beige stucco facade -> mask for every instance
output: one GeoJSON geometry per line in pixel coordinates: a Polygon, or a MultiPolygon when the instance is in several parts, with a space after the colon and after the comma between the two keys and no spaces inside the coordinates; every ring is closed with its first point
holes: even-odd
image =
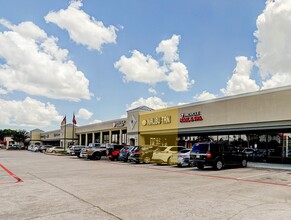
{"type": "MultiPolygon", "coordinates": [[[[66,139],[64,135],[64,125],[58,130],[44,132],[37,129],[31,132],[31,141],[40,141],[45,142],[58,141],[62,147],[65,141],[67,146],[72,143],[84,145],[95,142],[106,143],[113,143],[135,145],[151,144],[172,145],[178,144],[178,141],[193,140],[192,137],[202,135],[217,135],[218,141],[218,135],[245,134],[245,139],[251,140],[251,134],[258,132],[266,134],[264,138],[256,136],[261,140],[269,141],[273,139],[280,139],[279,135],[284,133],[287,138],[291,132],[291,86],[266,90],[245,94],[220,98],[157,110],[154,110],[145,106],[127,111],[127,117],[119,119],[81,126],[75,127],[73,132],[72,124],[66,126],[66,139]],[[269,132],[276,132],[276,137],[269,132]]],[[[286,148],[285,153],[287,154],[289,144],[291,149],[291,134],[289,139],[282,139],[280,145],[286,148]]]]}
{"type": "Polygon", "coordinates": [[[103,143],[117,143],[119,144],[126,143],[127,118],[123,118],[121,119],[113,120],[109,121],[82,126],[76,128],[76,134],[79,138],[79,144],[86,145],[86,146],[90,143],[98,142],[103,143]]]}
{"type": "Polygon", "coordinates": [[[190,105],[182,106],[179,109],[179,117],[183,119],[182,114],[199,113],[203,120],[188,122],[179,122],[179,129],[181,132],[189,130],[194,132],[209,131],[213,131],[221,129],[256,129],[263,128],[286,127],[290,127],[291,117],[291,88],[281,88],[279,89],[262,91],[249,94],[235,96],[218,99],[206,102],[203,102],[190,105]]]}

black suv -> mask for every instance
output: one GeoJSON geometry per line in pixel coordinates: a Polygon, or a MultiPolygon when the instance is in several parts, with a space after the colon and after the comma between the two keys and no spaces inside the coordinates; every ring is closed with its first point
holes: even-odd
{"type": "Polygon", "coordinates": [[[219,170],[226,166],[238,165],[239,166],[246,167],[247,165],[247,160],[246,156],[243,152],[239,152],[235,147],[224,142],[203,142],[201,143],[196,143],[194,144],[190,153],[190,157],[191,163],[195,164],[198,168],[199,169],[203,169],[205,165],[206,166],[211,166],[216,169],[219,170]]]}

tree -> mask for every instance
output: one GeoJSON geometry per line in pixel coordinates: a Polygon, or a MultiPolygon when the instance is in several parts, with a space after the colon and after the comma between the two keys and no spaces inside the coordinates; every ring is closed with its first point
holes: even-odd
{"type": "Polygon", "coordinates": [[[9,136],[13,136],[14,135],[16,131],[15,130],[7,129],[3,129],[5,130],[0,130],[0,140],[4,140],[5,137],[9,136]]]}
{"type": "Polygon", "coordinates": [[[27,138],[29,137],[29,133],[25,130],[16,130],[18,131],[14,131],[13,138],[14,141],[24,143],[27,138]]]}

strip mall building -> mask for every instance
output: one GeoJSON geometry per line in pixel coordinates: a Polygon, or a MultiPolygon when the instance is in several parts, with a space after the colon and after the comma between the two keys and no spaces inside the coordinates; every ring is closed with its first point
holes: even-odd
{"type": "Polygon", "coordinates": [[[254,148],[260,150],[269,150],[268,158],[270,162],[291,163],[291,86],[221,98],[200,102],[157,110],[154,110],[144,106],[128,111],[126,118],[82,126],[74,127],[70,124],[66,125],[66,136],[64,133],[64,125],[59,130],[44,132],[38,129],[31,131],[31,143],[37,143],[60,145],[68,145],[73,143],[84,145],[95,142],[106,143],[114,143],[134,145],[182,145],[190,148],[194,142],[201,141],[228,141],[241,149],[246,148],[254,148]]]}

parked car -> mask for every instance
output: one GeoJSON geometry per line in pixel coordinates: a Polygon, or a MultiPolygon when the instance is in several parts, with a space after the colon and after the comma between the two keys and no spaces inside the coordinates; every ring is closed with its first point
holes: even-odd
{"type": "Polygon", "coordinates": [[[93,147],[86,146],[85,147],[81,149],[80,153],[79,158],[87,158],[87,151],[90,147],[91,148],[93,147]]]}
{"type": "Polygon", "coordinates": [[[27,150],[32,151],[32,149],[33,149],[35,145],[32,145],[32,144],[28,146],[27,150]]]}
{"type": "Polygon", "coordinates": [[[133,152],[136,147],[134,146],[126,146],[122,148],[119,153],[119,157],[118,160],[122,161],[127,162],[128,160],[129,155],[133,152]]]}
{"type": "Polygon", "coordinates": [[[21,146],[17,144],[9,144],[7,148],[7,150],[20,150],[21,148],[21,146]]]}
{"type": "Polygon", "coordinates": [[[245,154],[245,153],[237,151],[234,146],[228,145],[224,142],[203,142],[201,143],[196,143],[194,144],[190,153],[190,159],[192,163],[196,165],[199,169],[203,169],[205,165],[206,166],[211,166],[216,169],[219,170],[226,166],[231,166],[235,165],[243,167],[247,167],[247,158],[245,154]]]}
{"type": "Polygon", "coordinates": [[[177,164],[178,160],[177,161],[178,156],[178,152],[184,149],[185,149],[185,147],[177,146],[168,146],[164,147],[160,147],[156,150],[153,152],[152,161],[158,164],[164,164],[162,163],[173,164],[177,164]]]}
{"type": "Polygon", "coordinates": [[[85,146],[79,145],[75,145],[74,147],[73,145],[70,151],[70,155],[74,155],[80,158],[80,154],[82,149],[85,149],[85,146]]]}
{"type": "Polygon", "coordinates": [[[40,145],[39,149],[40,150],[38,151],[43,153],[47,151],[47,149],[52,147],[52,145],[40,145]]]}
{"type": "Polygon", "coordinates": [[[128,158],[128,159],[130,162],[141,163],[150,163],[152,159],[153,152],[159,147],[155,146],[152,146],[148,145],[150,146],[135,146],[131,153],[130,154],[128,158]]]}
{"type": "MultiPolygon", "coordinates": [[[[190,155],[191,149],[184,149],[180,151],[179,150],[177,157],[177,166],[180,167],[185,166],[189,166],[191,165],[190,160],[190,155]]],[[[170,160],[172,164],[172,157],[170,160]]]]}
{"type": "Polygon", "coordinates": [[[48,153],[54,153],[52,154],[56,153],[59,153],[65,151],[63,147],[61,146],[55,146],[50,148],[49,148],[45,151],[48,153]]]}
{"type": "Polygon", "coordinates": [[[255,161],[264,161],[266,160],[268,155],[268,151],[265,149],[260,149],[256,151],[255,157],[255,161]]]}
{"type": "Polygon", "coordinates": [[[40,148],[40,145],[34,145],[32,149],[30,150],[33,152],[38,152],[40,148]]]}
{"type": "Polygon", "coordinates": [[[86,148],[87,159],[96,160],[100,160],[102,156],[107,156],[107,152],[106,145],[101,143],[93,143],[89,144],[88,148],[86,148]]]}
{"type": "Polygon", "coordinates": [[[120,151],[124,146],[125,145],[113,144],[109,144],[106,146],[107,150],[107,155],[108,157],[111,161],[118,160],[120,151]]]}
{"type": "Polygon", "coordinates": [[[245,154],[249,161],[250,160],[254,160],[256,155],[256,151],[257,152],[255,149],[251,148],[246,148],[241,152],[245,153],[245,154]]]}

